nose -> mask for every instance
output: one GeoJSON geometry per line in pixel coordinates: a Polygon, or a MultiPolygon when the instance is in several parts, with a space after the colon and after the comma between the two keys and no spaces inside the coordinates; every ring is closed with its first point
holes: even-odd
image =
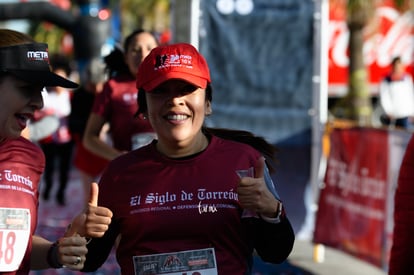
{"type": "Polygon", "coordinates": [[[182,105],[183,103],[183,95],[177,92],[170,91],[169,93],[168,91],[168,99],[167,101],[170,106],[182,105]]]}

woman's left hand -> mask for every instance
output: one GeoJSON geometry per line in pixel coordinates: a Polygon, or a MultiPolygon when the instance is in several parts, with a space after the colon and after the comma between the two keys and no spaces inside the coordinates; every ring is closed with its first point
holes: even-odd
{"type": "Polygon", "coordinates": [[[268,189],[264,180],[265,159],[262,156],[258,161],[255,168],[255,174],[254,178],[250,177],[245,177],[241,178],[237,191],[239,197],[239,201],[242,207],[246,209],[250,210],[267,217],[272,218],[277,216],[279,206],[279,202],[268,189]]]}
{"type": "Polygon", "coordinates": [[[68,268],[75,270],[80,270],[83,268],[86,257],[88,251],[86,246],[87,242],[85,238],[78,235],[73,236],[61,238],[58,243],[57,251],[59,263],[68,268]]]}

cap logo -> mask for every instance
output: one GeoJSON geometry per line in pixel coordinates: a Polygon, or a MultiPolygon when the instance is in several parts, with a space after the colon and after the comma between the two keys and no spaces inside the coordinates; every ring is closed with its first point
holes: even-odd
{"type": "Polygon", "coordinates": [[[49,60],[48,56],[48,52],[44,51],[28,51],[27,54],[27,58],[30,60],[44,61],[48,62],[49,60]]]}
{"type": "Polygon", "coordinates": [[[160,67],[164,67],[165,61],[166,63],[167,55],[157,55],[156,58],[156,62],[154,68],[156,69],[160,67]]]}
{"type": "Polygon", "coordinates": [[[154,70],[158,70],[163,68],[174,67],[183,67],[191,69],[193,68],[192,63],[192,56],[188,55],[184,55],[174,54],[169,55],[163,54],[165,55],[157,55],[156,57],[156,61],[154,66],[154,70]]]}
{"type": "Polygon", "coordinates": [[[211,81],[209,70],[207,63],[203,56],[199,53],[195,47],[187,43],[177,43],[154,48],[150,53],[143,61],[140,65],[137,74],[136,88],[142,89],[146,92],[152,92],[158,86],[167,81],[172,79],[185,81],[197,87],[205,89],[211,81]]]}
{"type": "Polygon", "coordinates": [[[0,70],[13,74],[17,77],[27,82],[44,86],[60,86],[70,88],[78,88],[77,84],[52,72],[50,68],[49,55],[47,44],[43,43],[26,43],[0,47],[0,70]]]}

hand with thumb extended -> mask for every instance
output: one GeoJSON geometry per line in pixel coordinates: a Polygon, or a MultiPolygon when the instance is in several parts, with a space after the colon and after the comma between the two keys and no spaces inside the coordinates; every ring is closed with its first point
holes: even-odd
{"type": "Polygon", "coordinates": [[[244,208],[255,212],[261,214],[273,213],[273,212],[278,204],[276,200],[272,194],[268,189],[264,180],[265,161],[264,157],[260,157],[257,161],[255,168],[255,173],[254,178],[250,177],[245,177],[241,178],[240,182],[237,189],[240,204],[244,208]]]}
{"type": "Polygon", "coordinates": [[[113,214],[111,210],[105,207],[98,206],[98,200],[99,188],[97,182],[92,182],[90,190],[90,197],[89,201],[85,206],[83,212],[76,216],[67,230],[64,236],[72,236],[79,233],[80,236],[97,238],[102,237],[107,230],[112,218],[113,214]]]}
{"type": "Polygon", "coordinates": [[[266,166],[264,157],[260,157],[257,161],[255,168],[255,178],[264,178],[264,174],[265,164],[266,166]]]}

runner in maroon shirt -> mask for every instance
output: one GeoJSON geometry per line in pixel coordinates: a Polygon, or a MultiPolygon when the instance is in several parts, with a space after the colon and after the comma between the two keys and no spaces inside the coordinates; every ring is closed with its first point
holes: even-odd
{"type": "MultiPolygon", "coordinates": [[[[37,43],[30,37],[12,30],[0,29],[0,101],[2,105],[0,111],[0,274],[28,274],[30,269],[58,268],[64,266],[77,270],[82,268],[86,252],[86,239],[77,235],[99,237],[105,232],[111,213],[106,209],[95,207],[97,199],[93,198],[87,212],[77,216],[73,225],[58,242],[53,243],[39,236],[34,235],[36,229],[38,204],[38,188],[39,180],[45,166],[45,158],[40,148],[21,136],[23,130],[27,125],[28,120],[32,118],[35,111],[43,107],[41,92],[44,86],[61,86],[71,88],[76,88],[77,84],[52,73],[49,66],[47,44],[37,43]],[[93,220],[93,212],[97,214],[97,218],[93,220]],[[91,214],[86,221],[86,214],[91,214]]],[[[98,196],[96,186],[94,192],[94,197],[98,196]]]]}
{"type": "Polygon", "coordinates": [[[137,111],[138,107],[137,102],[136,75],[138,67],[149,51],[158,45],[157,39],[152,33],[141,30],[137,30],[129,35],[125,40],[124,47],[125,54],[119,57],[115,56],[122,65],[121,69],[116,69],[117,74],[109,79],[105,84],[102,92],[96,95],[94,103],[85,131],[83,141],[86,148],[92,152],[106,159],[111,160],[119,155],[138,147],[143,144],[150,142],[155,135],[151,126],[148,121],[135,118],[134,115],[137,111]],[[102,128],[107,121],[110,126],[110,134],[112,141],[112,146],[100,139],[99,136],[102,128]],[[142,139],[150,138],[144,143],[142,139]]]}
{"type": "Polygon", "coordinates": [[[157,134],[157,139],[150,144],[119,157],[111,162],[101,178],[99,201],[101,205],[112,210],[114,214],[110,227],[103,238],[92,240],[88,246],[88,253],[84,271],[92,271],[102,265],[115,243],[117,248],[117,259],[123,274],[245,274],[251,273],[254,249],[266,262],[280,263],[287,258],[293,247],[294,233],[272,181],[266,165],[272,157],[273,147],[264,140],[247,132],[204,128],[204,118],[212,113],[211,103],[212,97],[209,69],[203,57],[190,44],[175,44],[155,48],[141,64],[137,77],[139,108],[138,114],[143,114],[150,122],[157,134]],[[247,174],[238,175],[242,171],[247,174]]]}

